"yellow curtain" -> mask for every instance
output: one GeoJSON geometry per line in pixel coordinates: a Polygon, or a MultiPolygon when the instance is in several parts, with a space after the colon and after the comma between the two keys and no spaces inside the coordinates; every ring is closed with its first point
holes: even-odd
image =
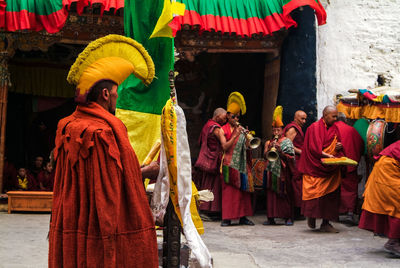
{"type": "Polygon", "coordinates": [[[67,83],[66,79],[69,69],[58,65],[51,66],[41,63],[32,64],[30,63],[23,65],[23,63],[15,64],[10,63],[9,68],[12,84],[9,90],[11,92],[40,96],[53,97],[59,97],[70,98],[75,96],[75,87],[67,83]]]}
{"type": "Polygon", "coordinates": [[[353,105],[341,102],[337,106],[338,111],[344,113],[347,118],[358,119],[364,117],[368,119],[375,119],[379,118],[384,119],[389,122],[400,123],[400,105],[388,104],[389,105],[383,104],[375,104],[360,106],[353,105]]]}

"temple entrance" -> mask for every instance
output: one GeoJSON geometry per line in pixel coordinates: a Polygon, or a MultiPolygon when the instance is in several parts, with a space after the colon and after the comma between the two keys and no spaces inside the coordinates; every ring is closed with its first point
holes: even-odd
{"type": "Polygon", "coordinates": [[[199,151],[198,140],[201,130],[206,121],[211,118],[215,108],[219,107],[226,108],[226,104],[229,94],[234,91],[239,91],[245,98],[247,109],[247,113],[240,118],[240,123],[244,126],[256,132],[256,136],[262,137],[262,112],[264,92],[264,76],[266,53],[207,53],[203,52],[195,57],[186,56],[175,63],[175,70],[180,73],[176,78],[176,86],[178,97],[179,105],[184,109],[187,122],[187,129],[192,158],[193,160],[197,159],[199,151]]]}

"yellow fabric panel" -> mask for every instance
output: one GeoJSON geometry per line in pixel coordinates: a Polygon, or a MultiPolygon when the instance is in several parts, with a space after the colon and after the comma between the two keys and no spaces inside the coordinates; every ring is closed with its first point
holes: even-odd
{"type": "Polygon", "coordinates": [[[27,63],[10,64],[9,68],[12,86],[8,89],[11,92],[26,94],[38,96],[71,98],[74,97],[75,91],[75,87],[67,83],[66,78],[68,73],[68,69],[54,66],[41,62],[31,63],[25,62],[27,63]]]}
{"type": "MultiPolygon", "coordinates": [[[[340,186],[341,180],[341,175],[339,167],[336,172],[329,177],[325,178],[316,177],[308,175],[303,175],[303,193],[302,200],[309,200],[321,197],[333,192],[340,186]]],[[[335,149],[337,142],[336,135],[332,143],[328,147],[323,150],[326,153],[331,154],[335,154],[335,149]]]]}
{"type": "Polygon", "coordinates": [[[352,106],[348,104],[344,104],[340,102],[337,106],[338,112],[344,113],[347,118],[358,119],[364,117],[368,119],[375,119],[379,118],[384,119],[389,122],[400,123],[400,107],[393,106],[381,104],[379,105],[352,106]]]}
{"type": "Polygon", "coordinates": [[[375,165],[368,179],[365,187],[363,209],[373,213],[382,214],[392,216],[400,219],[400,163],[391,157],[382,156],[375,165]]]}
{"type": "Polygon", "coordinates": [[[160,137],[160,124],[161,116],[153,114],[145,113],[121,109],[116,109],[116,116],[124,123],[127,128],[130,142],[137,156],[140,164],[142,163],[154,144],[160,137]]]}

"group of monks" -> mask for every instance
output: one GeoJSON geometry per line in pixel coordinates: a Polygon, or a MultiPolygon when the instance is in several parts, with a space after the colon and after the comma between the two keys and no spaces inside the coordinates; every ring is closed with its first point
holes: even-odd
{"type": "MultiPolygon", "coordinates": [[[[275,218],[284,219],[287,226],[293,225],[294,219],[306,217],[308,228],[316,229],[316,219],[322,219],[319,231],[329,233],[339,233],[337,229],[331,225],[331,221],[338,221],[340,213],[350,216],[356,211],[358,199],[358,185],[362,178],[357,173],[357,165],[328,165],[323,163],[322,158],[339,158],[343,156],[359,162],[364,152],[364,140],[355,128],[345,123],[334,106],[327,106],[323,111],[322,117],[308,127],[307,131],[302,131],[308,115],[302,111],[297,111],[292,122],[285,127],[279,118],[272,121],[272,138],[264,144],[264,157],[267,161],[267,166],[264,172],[264,186],[266,193],[267,220],[262,224],[267,225],[276,225],[275,218]]],[[[246,216],[252,215],[251,194],[227,184],[221,171],[221,160],[240,134],[240,127],[237,123],[241,111],[231,111],[218,108],[211,119],[203,127],[199,140],[201,148],[195,167],[194,180],[200,190],[209,188],[214,194],[214,201],[201,204],[200,209],[203,214],[221,213],[222,219],[221,226],[230,226],[232,220],[239,219],[239,224],[254,225],[246,216]]],[[[399,257],[400,250],[400,140],[381,152],[366,184],[363,207],[359,227],[390,238],[383,248],[399,257]]],[[[230,172],[228,176],[235,176],[235,172],[230,172]]]]}
{"type": "Polygon", "coordinates": [[[3,190],[4,192],[16,190],[17,191],[52,191],[53,187],[54,180],[54,176],[53,167],[51,162],[44,162],[43,157],[39,156],[35,158],[33,168],[28,169],[23,166],[21,166],[16,169],[14,165],[6,159],[4,163],[3,176],[4,185],[3,190]]]}

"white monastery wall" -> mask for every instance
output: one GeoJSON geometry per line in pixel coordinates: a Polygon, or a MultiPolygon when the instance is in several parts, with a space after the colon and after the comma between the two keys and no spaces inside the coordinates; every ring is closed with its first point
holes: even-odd
{"type": "Polygon", "coordinates": [[[376,87],[378,75],[383,75],[386,81],[385,85],[400,88],[400,0],[320,0],[327,13],[327,24],[317,27],[317,95],[318,115],[321,116],[322,110],[327,104],[333,104],[335,94],[345,94],[350,88],[359,88],[376,87]]]}

